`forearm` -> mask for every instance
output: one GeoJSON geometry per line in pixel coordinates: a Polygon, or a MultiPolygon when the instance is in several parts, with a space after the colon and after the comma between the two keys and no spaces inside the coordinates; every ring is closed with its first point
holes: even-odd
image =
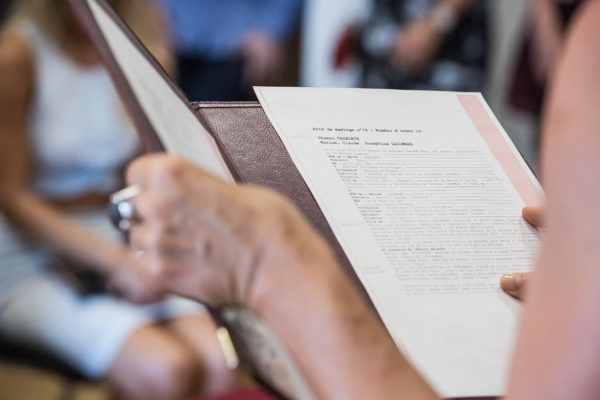
{"type": "Polygon", "coordinates": [[[137,159],[127,170],[127,181],[143,188],[134,201],[141,221],[130,230],[132,243],[154,261],[153,268],[172,291],[218,306],[232,304],[243,305],[263,319],[283,342],[318,398],[329,399],[362,399],[379,398],[433,399],[435,395],[403,358],[383,327],[341,271],[328,245],[289,201],[275,192],[258,187],[245,185],[231,186],[183,160],[157,155],[137,159]]]}
{"type": "Polygon", "coordinates": [[[476,0],[438,0],[435,7],[441,6],[450,8],[453,11],[458,15],[461,16],[467,12],[476,0]]]}
{"type": "Polygon", "coordinates": [[[57,252],[101,273],[109,273],[117,267],[127,251],[126,247],[120,244],[107,241],[81,225],[59,209],[45,202],[38,197],[26,191],[8,189],[11,193],[4,192],[0,196],[0,203],[2,211],[15,227],[24,233],[33,240],[55,250],[57,252]]]}
{"type": "Polygon", "coordinates": [[[438,0],[426,14],[426,20],[428,20],[435,32],[440,38],[444,38],[455,30],[456,26],[462,18],[470,9],[474,2],[474,0],[438,0]]]}
{"type": "Polygon", "coordinates": [[[555,399],[571,398],[581,400],[600,398],[600,386],[597,381],[600,371],[600,348],[598,340],[600,329],[597,307],[600,302],[600,253],[598,228],[600,224],[600,182],[597,175],[600,170],[600,116],[596,110],[600,100],[600,80],[596,77],[600,66],[600,58],[595,50],[600,39],[600,29],[597,22],[600,17],[600,2],[590,2],[585,13],[575,26],[566,46],[562,61],[559,63],[548,105],[544,129],[542,165],[546,194],[546,228],[544,242],[527,299],[509,387],[509,400],[534,398],[555,399]]]}
{"type": "Polygon", "coordinates": [[[369,308],[341,270],[331,255],[327,254],[313,263],[299,267],[300,275],[288,274],[288,281],[277,278],[277,286],[273,286],[278,294],[273,294],[264,309],[262,316],[289,348],[304,375],[315,391],[318,398],[331,399],[364,399],[368,398],[385,399],[431,399],[438,398],[402,356],[382,324],[376,317],[376,311],[369,308]]]}

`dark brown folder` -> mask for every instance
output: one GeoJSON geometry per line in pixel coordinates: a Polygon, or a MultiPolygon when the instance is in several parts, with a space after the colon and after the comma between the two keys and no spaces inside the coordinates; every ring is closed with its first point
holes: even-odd
{"type": "MultiPolygon", "coordinates": [[[[208,130],[217,143],[218,148],[236,182],[262,185],[277,191],[291,199],[312,224],[328,241],[335,252],[340,264],[362,293],[367,301],[372,304],[365,290],[316,202],[272,125],[258,102],[200,102],[189,105],[202,126],[208,130]]],[[[164,151],[162,143],[113,54],[90,8],[88,1],[92,1],[101,7],[182,101],[187,104],[187,100],[178,87],[129,28],[104,0],[68,0],[99,53],[135,124],[139,136],[149,152],[164,151]]],[[[282,370],[264,363],[251,345],[268,345],[263,351],[273,353],[273,349],[250,328],[242,326],[246,322],[253,324],[253,320],[242,315],[241,324],[237,320],[229,326],[236,348],[247,365],[268,388],[295,398],[308,398],[302,387],[306,383],[289,384],[289,377],[281,375],[282,370]]],[[[225,322],[232,321],[224,317],[225,322]]]]}
{"type": "Polygon", "coordinates": [[[335,252],[341,266],[363,294],[365,299],[372,304],[366,292],[309,189],[289,155],[280,138],[261,106],[258,102],[196,102],[192,104],[194,111],[199,114],[219,142],[219,147],[225,152],[231,167],[235,169],[240,182],[262,185],[278,191],[291,199],[313,225],[328,241],[335,252]]]}
{"type": "Polygon", "coordinates": [[[205,121],[230,163],[230,168],[234,169],[240,182],[262,185],[278,191],[291,199],[313,225],[328,241],[334,250],[341,265],[368,299],[367,295],[352,267],[304,180],[291,159],[278,134],[258,102],[197,102],[192,104],[194,110],[205,121]]]}

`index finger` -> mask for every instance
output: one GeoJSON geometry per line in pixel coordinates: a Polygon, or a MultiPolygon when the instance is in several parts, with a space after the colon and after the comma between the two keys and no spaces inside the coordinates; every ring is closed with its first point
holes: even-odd
{"type": "Polygon", "coordinates": [[[162,164],[166,162],[166,159],[171,158],[165,154],[148,154],[134,159],[128,166],[125,173],[125,179],[128,186],[136,185],[142,188],[146,188],[156,171],[161,169],[162,164]]]}
{"type": "Polygon", "coordinates": [[[525,220],[530,224],[536,228],[542,228],[545,226],[545,222],[543,212],[543,208],[539,206],[528,206],[523,208],[522,213],[525,220]]]}
{"type": "Polygon", "coordinates": [[[126,171],[126,180],[129,185],[137,185],[144,189],[159,189],[162,191],[176,190],[178,185],[190,185],[190,187],[200,186],[212,190],[219,187],[230,186],[229,183],[194,164],[184,159],[164,153],[156,153],[137,158],[128,167],[126,171]]]}
{"type": "Polygon", "coordinates": [[[500,284],[501,287],[505,292],[519,300],[524,300],[525,294],[527,288],[528,282],[531,276],[531,273],[509,273],[511,274],[506,274],[501,277],[500,284]]]}

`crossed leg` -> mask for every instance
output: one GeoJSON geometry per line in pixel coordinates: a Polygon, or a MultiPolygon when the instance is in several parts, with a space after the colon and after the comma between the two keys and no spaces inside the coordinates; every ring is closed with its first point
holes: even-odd
{"type": "Polygon", "coordinates": [[[105,377],[118,390],[121,397],[128,399],[178,399],[193,395],[222,393],[241,384],[239,375],[227,369],[224,358],[216,337],[216,327],[208,315],[190,315],[176,318],[164,324],[158,325],[147,325],[136,330],[128,339],[105,377]]]}

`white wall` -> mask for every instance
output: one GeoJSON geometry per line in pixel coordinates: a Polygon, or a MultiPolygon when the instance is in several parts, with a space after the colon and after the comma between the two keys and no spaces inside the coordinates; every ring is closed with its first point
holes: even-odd
{"type": "Polygon", "coordinates": [[[350,87],[356,85],[356,67],[352,66],[340,71],[334,71],[332,64],[334,51],[336,43],[344,29],[351,23],[364,16],[368,5],[368,0],[306,0],[302,42],[303,43],[301,72],[301,85],[306,86],[331,87],[350,87]]]}

